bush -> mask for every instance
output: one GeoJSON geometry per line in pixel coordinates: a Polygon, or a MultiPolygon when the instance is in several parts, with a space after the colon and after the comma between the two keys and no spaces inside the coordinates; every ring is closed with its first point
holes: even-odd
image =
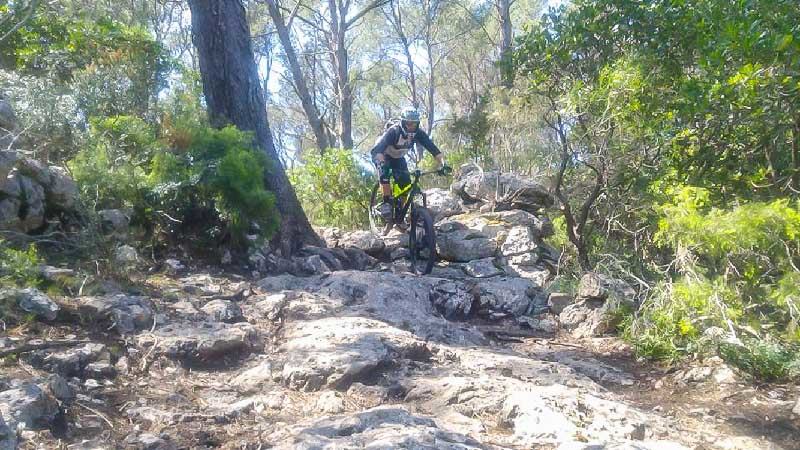
{"type": "Polygon", "coordinates": [[[4,241],[0,240],[0,287],[30,287],[39,285],[39,267],[41,260],[38,251],[32,243],[27,249],[21,250],[16,249],[10,246],[4,241]]]}
{"type": "Polygon", "coordinates": [[[662,215],[656,239],[657,243],[674,248],[677,256],[675,263],[678,273],[674,280],[665,280],[653,290],[636,315],[627,321],[624,328],[624,336],[631,341],[639,354],[660,359],[676,359],[686,354],[701,354],[718,350],[725,359],[757,377],[764,379],[778,379],[792,376],[788,362],[798,360],[796,346],[800,343],[800,272],[797,268],[800,261],[800,205],[784,199],[767,202],[753,202],[726,209],[707,207],[709,193],[702,189],[683,187],[672,191],[673,201],[659,208],[662,215]]]}
{"type": "Polygon", "coordinates": [[[368,225],[368,208],[371,191],[375,181],[364,164],[358,161],[352,151],[343,149],[329,149],[322,156],[309,158],[299,167],[290,171],[289,176],[306,213],[313,224],[323,226],[334,226],[347,229],[357,229],[368,225]]]}
{"type": "Polygon", "coordinates": [[[257,225],[261,236],[269,237],[276,231],[279,221],[273,194],[265,189],[263,181],[266,162],[261,153],[253,149],[251,135],[230,126],[219,131],[194,120],[172,120],[159,139],[156,128],[135,117],[121,116],[93,120],[88,147],[80,152],[69,164],[84,199],[97,209],[114,208],[128,208],[133,211],[132,224],[137,225],[155,237],[164,237],[172,243],[181,238],[193,237],[198,239],[181,239],[193,243],[196,249],[206,248],[210,245],[230,242],[236,247],[246,246],[245,236],[253,224],[257,225]]]}

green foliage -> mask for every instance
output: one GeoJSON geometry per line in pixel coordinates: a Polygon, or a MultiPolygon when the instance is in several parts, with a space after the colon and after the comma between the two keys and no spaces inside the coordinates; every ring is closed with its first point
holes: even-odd
{"type": "Polygon", "coordinates": [[[751,202],[729,209],[709,207],[709,193],[705,189],[686,187],[673,190],[673,201],[659,208],[663,215],[655,242],[675,248],[677,256],[676,265],[681,274],[675,282],[663,282],[653,291],[636,316],[628,321],[625,333],[640,354],[655,358],[676,359],[682,354],[714,351],[716,341],[734,342],[745,336],[765,344],[747,344],[742,348],[721,347],[722,356],[756,376],[769,379],[789,376],[787,360],[797,358],[795,350],[775,350],[795,348],[800,342],[798,327],[800,323],[800,272],[797,268],[800,263],[800,205],[784,199],[767,202],[751,202]]]}
{"type": "Polygon", "coordinates": [[[12,103],[25,130],[17,145],[35,151],[41,159],[62,162],[72,158],[83,145],[90,118],[132,115],[154,122],[156,114],[155,100],[159,92],[166,87],[167,76],[173,65],[163,44],[155,40],[146,30],[104,18],[97,21],[85,15],[62,10],[60,2],[45,6],[29,21],[0,45],[0,79],[3,85],[2,94],[12,103]]]}
{"type": "Polygon", "coordinates": [[[80,152],[69,164],[84,199],[98,209],[127,208],[133,211],[132,223],[152,232],[154,236],[165,235],[171,239],[190,236],[200,237],[195,243],[197,248],[229,239],[236,246],[245,246],[245,237],[253,224],[258,226],[263,237],[270,237],[276,230],[279,223],[274,196],[264,188],[263,178],[266,165],[262,154],[252,148],[252,136],[231,127],[217,130],[187,118],[171,121],[162,138],[158,138],[155,128],[135,117],[121,116],[110,118],[93,120],[87,148],[80,152]]]}
{"type": "Polygon", "coordinates": [[[39,266],[42,262],[36,247],[32,243],[28,248],[20,250],[11,246],[6,242],[0,239],[0,287],[8,286],[11,287],[30,287],[39,285],[39,266]]]}
{"type": "Polygon", "coordinates": [[[720,354],[725,361],[758,379],[768,381],[781,381],[800,377],[800,350],[796,345],[790,346],[774,342],[749,339],[743,344],[721,343],[719,350],[720,354]]]}
{"type": "Polygon", "coordinates": [[[306,213],[313,225],[334,226],[346,229],[361,228],[368,225],[368,207],[371,190],[375,182],[363,164],[355,156],[352,151],[344,149],[329,149],[323,155],[308,157],[302,165],[290,171],[289,176],[306,213]]]}

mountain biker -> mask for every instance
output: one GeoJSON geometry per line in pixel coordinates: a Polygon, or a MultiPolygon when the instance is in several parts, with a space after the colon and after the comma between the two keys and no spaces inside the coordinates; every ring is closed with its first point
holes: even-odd
{"type": "Polygon", "coordinates": [[[419,128],[420,118],[419,112],[414,107],[407,107],[402,110],[399,123],[389,127],[371,150],[372,159],[378,171],[383,198],[383,202],[376,207],[385,221],[391,221],[393,214],[393,204],[389,176],[389,172],[393,174],[396,183],[402,188],[411,183],[410,176],[405,158],[406,153],[413,148],[415,144],[420,144],[436,158],[438,164],[437,169],[443,175],[447,167],[444,163],[442,153],[431,140],[427,133],[419,128]]]}

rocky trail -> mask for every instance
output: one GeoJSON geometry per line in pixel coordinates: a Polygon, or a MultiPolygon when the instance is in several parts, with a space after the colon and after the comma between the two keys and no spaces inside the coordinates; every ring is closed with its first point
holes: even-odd
{"type": "MultiPolygon", "coordinates": [[[[290,259],[266,251],[251,253],[246,271],[190,268],[172,259],[123,287],[108,282],[91,295],[51,296],[33,289],[1,292],[0,296],[36,318],[4,333],[0,341],[0,448],[124,448],[147,449],[214,448],[551,449],[800,449],[800,390],[794,385],[755,385],[716,358],[670,368],[637,361],[623,342],[611,335],[618,308],[635,303],[635,292],[626,283],[598,274],[585,274],[575,296],[546,291],[559,256],[542,241],[553,229],[541,211],[548,197],[534,186],[518,186],[500,198],[491,186],[515,184],[501,174],[466,171],[451,191],[430,192],[443,260],[429,277],[408,274],[401,233],[380,238],[367,232],[320,230],[329,248],[308,247],[290,259]]],[[[42,274],[76,286],[83,284],[72,270],[46,267],[42,274]]],[[[119,258],[131,260],[129,248],[119,258]]]]}

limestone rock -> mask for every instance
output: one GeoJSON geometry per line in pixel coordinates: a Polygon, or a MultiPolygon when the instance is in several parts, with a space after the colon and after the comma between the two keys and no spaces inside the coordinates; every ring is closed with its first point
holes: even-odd
{"type": "Polygon", "coordinates": [[[139,259],[138,253],[134,247],[127,245],[122,245],[115,250],[114,256],[115,262],[123,266],[127,266],[132,265],[138,263],[139,259]]]}
{"type": "Polygon", "coordinates": [[[505,274],[503,270],[497,267],[494,258],[485,258],[471,261],[462,266],[464,272],[468,275],[475,278],[488,278],[505,274]]]}
{"type": "MultiPolygon", "coordinates": [[[[0,148],[0,184],[2,184],[2,180],[5,180],[16,165],[18,158],[17,153],[13,151],[8,151],[3,148],[0,148]]],[[[2,132],[0,129],[0,135],[2,132]]]]}
{"type": "Polygon", "coordinates": [[[634,297],[636,293],[628,284],[621,280],[614,279],[605,275],[590,272],[583,275],[580,281],[578,291],[576,298],[578,301],[589,300],[594,300],[603,301],[609,298],[619,303],[623,303],[633,307],[635,303],[634,297]]]}
{"type": "Polygon", "coordinates": [[[282,374],[282,379],[287,386],[293,389],[307,391],[316,391],[325,386],[333,388],[345,387],[393,360],[393,353],[398,350],[392,343],[411,345],[415,339],[408,333],[387,326],[381,322],[360,317],[336,317],[304,322],[287,330],[285,349],[287,357],[282,374]]]}
{"type": "Polygon", "coordinates": [[[559,319],[562,327],[573,334],[573,336],[580,338],[604,335],[614,330],[620,317],[619,312],[622,309],[634,310],[635,306],[635,291],[623,281],[613,279],[604,275],[592,273],[587,273],[581,279],[575,304],[568,305],[560,314],[559,319]]]}
{"type": "Polygon", "coordinates": [[[45,185],[45,192],[48,205],[56,210],[69,211],[73,210],[78,200],[79,195],[77,185],[64,168],[56,166],[49,166],[50,178],[49,183],[45,185]]]}
{"type": "Polygon", "coordinates": [[[473,260],[486,258],[494,256],[497,248],[497,243],[493,240],[482,234],[471,230],[456,230],[449,232],[437,233],[437,250],[439,257],[449,261],[460,262],[468,262],[473,260]]]}
{"type": "Polygon", "coordinates": [[[108,361],[110,357],[109,353],[103,344],[95,343],[87,343],[81,347],[60,351],[51,352],[46,350],[40,350],[32,353],[30,359],[30,363],[35,367],[66,377],[81,376],[88,365],[98,361],[108,361]]]}
{"type": "Polygon", "coordinates": [[[406,408],[397,406],[382,406],[353,414],[306,421],[280,430],[270,437],[270,441],[279,443],[275,449],[317,448],[359,448],[392,449],[398,448],[417,449],[465,450],[485,448],[482,444],[466,435],[445,430],[439,428],[434,420],[426,417],[412,415],[406,408]]]}
{"type": "Polygon", "coordinates": [[[16,291],[16,297],[20,308],[25,311],[33,314],[48,321],[52,321],[56,319],[60,308],[50,297],[35,288],[28,288],[16,291]]]}
{"type": "Polygon", "coordinates": [[[451,194],[448,190],[437,188],[432,188],[424,191],[426,195],[427,206],[433,217],[434,222],[461,213],[462,209],[459,199],[451,194]]]}
{"type": "Polygon", "coordinates": [[[236,387],[242,392],[253,392],[257,391],[259,387],[272,381],[274,377],[274,370],[273,363],[268,360],[263,360],[256,365],[243,371],[231,380],[231,384],[236,387]]]}
{"type": "Polygon", "coordinates": [[[533,212],[552,206],[555,200],[552,194],[543,186],[529,179],[510,173],[501,173],[494,171],[484,171],[474,163],[462,165],[454,182],[451,186],[451,190],[466,201],[494,202],[504,209],[520,209],[533,212]]]}
{"type": "Polygon", "coordinates": [[[131,333],[136,330],[149,329],[153,323],[153,314],[154,308],[152,303],[147,297],[133,296],[120,294],[95,297],[81,297],[77,299],[79,312],[94,321],[107,328],[112,325],[121,334],[131,333]]]}
{"type": "Polygon", "coordinates": [[[573,298],[569,295],[564,293],[550,293],[548,300],[548,306],[553,314],[559,315],[563,310],[573,302],[573,298]]]}
{"type": "Polygon", "coordinates": [[[434,287],[431,291],[430,295],[431,301],[442,314],[448,319],[466,319],[473,313],[477,304],[475,293],[467,290],[460,284],[453,282],[444,282],[434,287]]]}
{"type": "Polygon", "coordinates": [[[17,429],[17,424],[24,423],[27,428],[47,428],[58,413],[58,408],[55,399],[34,383],[24,383],[17,387],[0,392],[0,413],[7,421],[7,425],[13,429],[17,429]]]}
{"type": "Polygon", "coordinates": [[[17,450],[17,438],[15,430],[8,426],[5,421],[1,412],[0,413],[0,450],[17,450]]]}
{"type": "Polygon", "coordinates": [[[537,238],[530,227],[520,226],[515,226],[509,230],[503,243],[500,247],[501,254],[505,256],[512,256],[535,252],[539,245],[537,241],[537,238]]]}
{"type": "Polygon", "coordinates": [[[241,310],[238,305],[229,300],[221,300],[214,300],[205,304],[201,309],[214,320],[229,323],[241,322],[244,319],[241,310]]]}
{"type": "Polygon", "coordinates": [[[369,231],[360,230],[343,234],[337,241],[337,246],[342,247],[355,247],[362,250],[371,256],[377,256],[381,254],[386,246],[383,240],[377,235],[369,231]]]}
{"type": "Polygon", "coordinates": [[[127,235],[130,219],[124,212],[118,209],[107,209],[98,211],[97,213],[100,219],[101,228],[104,233],[115,238],[123,238],[127,235]]]}
{"type": "Polygon", "coordinates": [[[799,397],[793,409],[792,410],[793,414],[800,416],[800,399],[799,397]]]}
{"type": "Polygon", "coordinates": [[[156,329],[152,334],[135,336],[138,346],[147,347],[155,346],[155,353],[171,358],[193,363],[211,363],[216,358],[232,355],[248,351],[256,346],[258,336],[255,328],[251,325],[245,323],[227,324],[216,322],[203,322],[199,323],[177,322],[156,329]]]}
{"type": "Polygon", "coordinates": [[[528,314],[545,304],[546,299],[537,285],[526,279],[505,277],[496,277],[482,281],[478,284],[480,308],[487,308],[491,311],[506,313],[515,317],[528,314]]]}
{"type": "Polygon", "coordinates": [[[8,230],[19,231],[22,227],[22,223],[19,217],[19,210],[21,206],[21,202],[16,198],[7,198],[0,200],[0,230],[8,230]]]}

